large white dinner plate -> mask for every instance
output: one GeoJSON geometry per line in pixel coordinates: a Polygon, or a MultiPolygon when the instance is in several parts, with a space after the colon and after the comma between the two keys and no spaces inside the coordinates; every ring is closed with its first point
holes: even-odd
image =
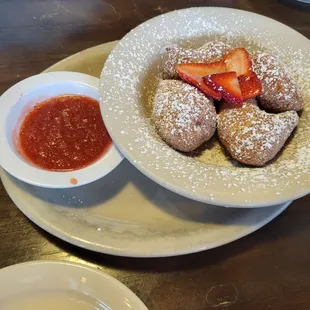
{"type": "MultiPolygon", "coordinates": [[[[266,208],[246,210],[221,208],[193,201],[173,193],[158,185],[143,175],[125,159],[118,167],[107,176],[91,184],[73,189],[48,189],[36,187],[19,181],[0,169],[0,175],[8,193],[16,205],[25,215],[42,228],[61,239],[76,245],[98,252],[124,256],[143,257],[151,257],[170,256],[201,251],[223,245],[247,235],[263,226],[283,211],[290,203],[266,208]]],[[[62,70],[77,71],[99,76],[103,64],[107,56],[116,43],[108,43],[87,50],[73,56],[53,66],[50,70],[58,71],[62,70]]]]}
{"type": "Polygon", "coordinates": [[[86,266],[67,262],[41,261],[19,264],[4,268],[0,270],[0,306],[1,310],[55,310],[63,310],[147,310],[146,306],[142,303],[138,297],[124,285],[114,278],[104,273],[86,266]]]}
{"type": "Polygon", "coordinates": [[[125,256],[142,257],[151,257],[170,256],[201,251],[223,245],[245,236],[263,226],[283,211],[290,203],[267,208],[250,209],[246,210],[229,208],[222,208],[193,201],[176,194],[157,185],[135,169],[128,161],[124,160],[117,168],[106,177],[91,184],[72,189],[46,189],[29,185],[18,180],[1,170],[1,178],[6,189],[13,201],[25,215],[42,228],[52,234],[66,241],[81,247],[103,253],[125,256]]]}

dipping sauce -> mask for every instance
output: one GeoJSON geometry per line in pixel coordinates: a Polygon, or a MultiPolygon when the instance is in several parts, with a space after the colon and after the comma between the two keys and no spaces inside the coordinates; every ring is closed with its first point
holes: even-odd
{"type": "Polygon", "coordinates": [[[21,151],[23,156],[35,165],[47,170],[58,171],[70,171],[80,169],[93,163],[97,160],[108,150],[112,143],[112,141],[106,129],[103,121],[101,115],[98,101],[92,98],[80,95],[62,95],[64,96],[53,97],[36,105],[27,115],[21,125],[19,135],[19,142],[21,151]]]}

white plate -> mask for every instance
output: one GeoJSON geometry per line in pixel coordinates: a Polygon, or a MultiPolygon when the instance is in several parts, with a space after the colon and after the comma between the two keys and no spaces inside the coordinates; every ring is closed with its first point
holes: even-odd
{"type": "MultiPolygon", "coordinates": [[[[8,193],[16,205],[25,215],[42,228],[61,239],[71,243],[94,251],[116,255],[138,257],[163,257],[196,252],[217,247],[243,237],[260,228],[286,209],[289,203],[273,207],[261,209],[243,210],[220,208],[200,203],[187,199],[161,187],[146,177],[131,165],[128,161],[124,160],[117,168],[104,178],[86,186],[73,189],[51,190],[25,184],[8,175],[4,170],[0,169],[0,175],[8,193]]],[[[101,68],[106,58],[117,43],[108,43],[84,51],[68,58],[53,66],[50,70],[62,70],[79,71],[98,76],[101,68]]]]}
{"type": "Polygon", "coordinates": [[[99,100],[99,95],[98,91],[99,83],[99,79],[89,75],[73,72],[49,72],[30,77],[18,83],[5,92],[0,98],[0,163],[3,168],[11,174],[23,181],[38,186],[54,188],[63,188],[84,185],[103,177],[117,166],[122,161],[123,157],[113,143],[110,148],[104,155],[92,164],[81,169],[67,172],[57,172],[45,170],[35,166],[28,162],[21,156],[16,147],[14,141],[14,132],[19,132],[19,127],[28,111],[35,105],[51,97],[67,94],[75,94],[84,95],[99,100]],[[75,183],[70,182],[74,179],[75,183]]]}
{"type": "Polygon", "coordinates": [[[104,273],[86,266],[67,262],[41,261],[43,262],[30,262],[7,267],[0,270],[0,300],[1,310],[77,310],[147,310],[146,307],[136,295],[123,284],[114,278],[104,273]]]}
{"type": "Polygon", "coordinates": [[[0,174],[4,185],[11,198],[20,210],[35,223],[48,232],[72,244],[98,252],[122,256],[141,257],[154,257],[173,256],[201,251],[217,247],[233,241],[247,235],[265,225],[283,211],[290,203],[267,208],[247,209],[222,208],[197,202],[183,197],[161,187],[143,175],[125,159],[114,171],[104,178],[88,185],[70,189],[45,189],[24,183],[10,176],[2,169],[0,174]]]}
{"type": "Polygon", "coordinates": [[[223,206],[227,205],[244,208],[269,206],[296,199],[310,192],[310,88],[309,83],[310,61],[310,41],[294,30],[270,18],[244,11],[225,8],[203,7],[175,11],[158,16],[140,25],[127,34],[114,49],[105,64],[101,77],[101,100],[105,103],[101,107],[106,126],[112,138],[125,157],[147,176],[161,185],[177,193],[198,201],[223,206]],[[226,40],[236,47],[245,47],[252,51],[257,49],[270,51],[284,61],[295,78],[305,100],[305,107],[301,115],[299,124],[293,137],[276,160],[261,168],[253,168],[239,165],[226,154],[219,143],[212,143],[195,159],[175,151],[162,141],[150,120],[154,94],[161,77],[160,65],[164,48],[175,43],[185,47],[198,47],[212,40],[222,41],[226,40]]]}

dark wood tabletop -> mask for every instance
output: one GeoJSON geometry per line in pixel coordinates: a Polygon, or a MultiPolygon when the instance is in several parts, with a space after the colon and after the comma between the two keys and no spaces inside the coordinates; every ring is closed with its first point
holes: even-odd
{"type": "MultiPolygon", "coordinates": [[[[308,209],[310,202],[310,195],[294,202],[283,214],[266,226],[251,235],[223,247],[196,254],[170,258],[146,259],[123,258],[99,254],[78,248],[62,241],[43,231],[25,217],[13,203],[0,182],[0,267],[33,260],[65,260],[86,263],[97,267],[120,280],[138,295],[150,310],[198,310],[216,308],[261,310],[266,309],[297,310],[310,309],[310,213],[308,209]]],[[[103,1],[98,0],[0,0],[0,94],[18,81],[42,71],[54,63],[72,54],[89,47],[119,39],[139,23],[162,13],[181,8],[212,5],[238,8],[268,16],[286,24],[310,38],[310,12],[309,7],[296,1],[254,0],[110,0],[103,1]]]]}

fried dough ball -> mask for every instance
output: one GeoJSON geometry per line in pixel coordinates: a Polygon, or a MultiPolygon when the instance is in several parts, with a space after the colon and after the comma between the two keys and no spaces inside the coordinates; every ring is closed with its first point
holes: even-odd
{"type": "Polygon", "coordinates": [[[165,142],[173,148],[180,151],[186,152],[190,152],[196,149],[203,143],[210,139],[214,135],[216,128],[216,111],[212,100],[207,97],[194,87],[179,80],[162,80],[159,84],[154,100],[152,116],[157,132],[165,142]]]}
{"type": "Polygon", "coordinates": [[[298,123],[299,118],[297,112],[293,111],[289,111],[277,114],[268,113],[260,109],[257,104],[256,100],[252,99],[244,102],[242,106],[233,106],[225,102],[221,104],[220,111],[218,115],[217,126],[219,139],[233,158],[242,163],[254,166],[262,166],[274,158],[284,145],[287,140],[298,123]]]}
{"type": "Polygon", "coordinates": [[[294,111],[298,111],[303,108],[304,102],[301,94],[292,78],[286,71],[283,64],[275,57],[267,53],[258,53],[253,59],[254,70],[256,73],[262,84],[262,93],[259,98],[261,106],[265,110],[273,112],[281,112],[293,110],[294,111]]]}
{"type": "Polygon", "coordinates": [[[180,47],[176,46],[167,48],[167,51],[163,59],[162,68],[162,75],[163,79],[177,79],[178,75],[175,70],[175,66],[178,64],[189,63],[203,62],[207,62],[207,63],[221,60],[232,48],[229,45],[222,42],[209,42],[197,49],[187,49],[180,47]]]}

